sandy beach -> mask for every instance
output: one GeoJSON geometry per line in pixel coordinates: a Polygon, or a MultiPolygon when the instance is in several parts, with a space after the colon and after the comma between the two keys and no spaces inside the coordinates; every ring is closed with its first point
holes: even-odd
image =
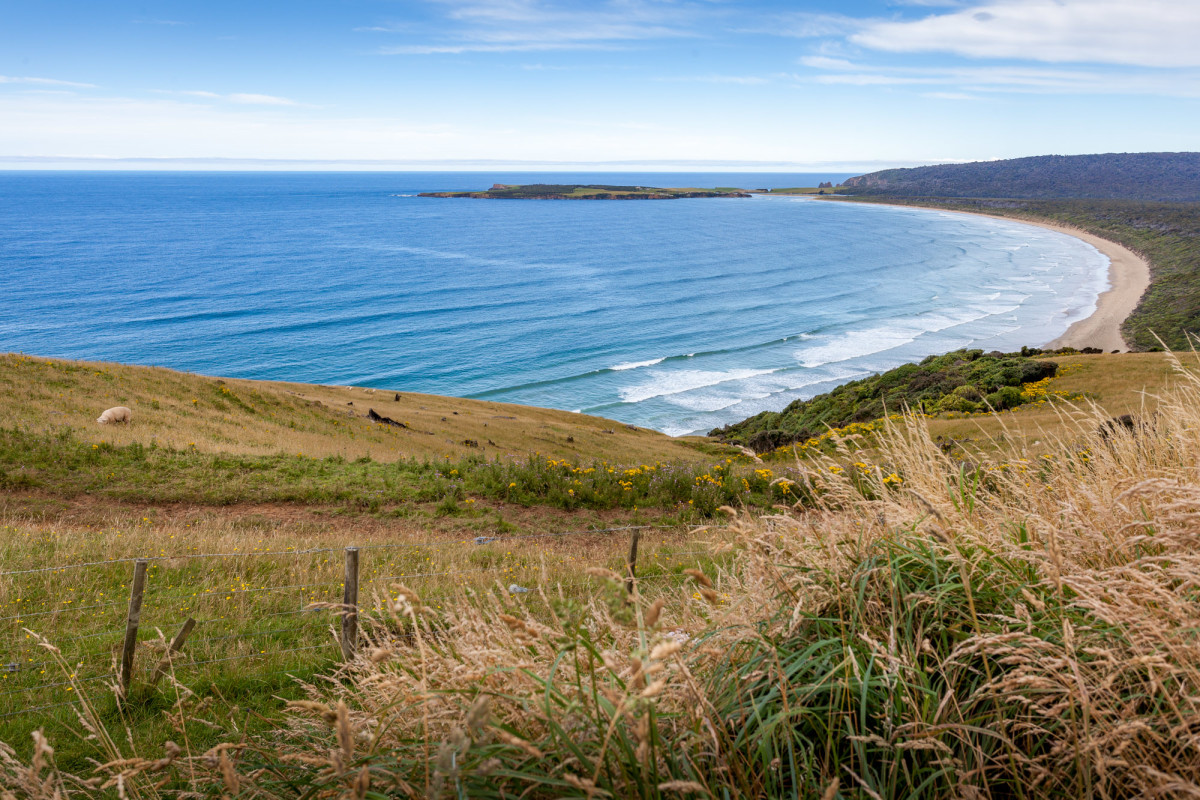
{"type": "Polygon", "coordinates": [[[1115,350],[1128,351],[1129,348],[1120,331],[1121,325],[1137,306],[1150,281],[1149,265],[1146,260],[1124,246],[1088,232],[1069,226],[998,215],[928,206],[889,204],[899,208],[921,208],[952,213],[969,214],[1042,227],[1072,236],[1090,244],[1110,259],[1109,276],[1110,288],[1099,295],[1096,309],[1093,314],[1072,324],[1064,334],[1047,343],[1036,345],[1049,348],[1066,347],[1097,347],[1107,352],[1115,350]]]}

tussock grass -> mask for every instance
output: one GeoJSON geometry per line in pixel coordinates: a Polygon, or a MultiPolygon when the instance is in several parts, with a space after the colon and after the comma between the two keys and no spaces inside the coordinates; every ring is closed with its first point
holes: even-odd
{"type": "MultiPolygon", "coordinates": [[[[189,616],[200,623],[174,662],[175,675],[208,702],[232,704],[275,718],[273,695],[294,693],[293,675],[307,679],[335,664],[340,652],[332,634],[343,589],[344,546],[360,547],[360,604],[371,609],[398,576],[421,589],[436,608],[462,592],[553,583],[573,594],[591,592],[583,567],[600,563],[619,569],[629,544],[629,531],[587,532],[585,527],[526,531],[488,517],[447,520],[432,528],[348,525],[307,529],[288,521],[248,516],[156,514],[152,517],[114,517],[100,524],[63,524],[31,519],[1,526],[3,572],[0,583],[0,741],[25,742],[36,727],[59,739],[72,728],[75,715],[67,703],[80,691],[93,698],[96,710],[109,724],[125,718],[139,747],[158,742],[167,734],[161,714],[175,697],[167,681],[152,691],[146,682],[169,640],[189,616]],[[122,717],[109,689],[124,630],[133,558],[150,557],[136,660],[135,688],[126,717],[122,717]],[[40,644],[43,640],[55,643],[61,664],[40,644]]],[[[678,581],[684,568],[712,562],[712,557],[677,528],[641,528],[639,571],[651,581],[678,581]]],[[[80,763],[89,749],[69,737],[60,755],[66,763],[80,763]]],[[[189,733],[196,741],[212,741],[203,727],[189,733]]]]}
{"type": "MultiPolygon", "coordinates": [[[[120,780],[137,797],[173,791],[270,797],[329,796],[525,797],[1000,797],[1040,798],[1189,796],[1200,793],[1200,546],[1200,380],[1183,372],[1181,384],[1161,395],[1151,424],[1098,436],[1105,414],[1064,414],[1059,434],[1005,458],[1025,469],[968,469],[942,452],[921,419],[891,427],[879,445],[903,483],[855,474],[803,466],[822,487],[806,504],[766,517],[736,513],[726,559],[694,573],[688,587],[656,589],[644,581],[627,604],[619,574],[595,572],[605,586],[575,595],[548,582],[526,596],[477,589],[434,600],[420,589],[396,584],[366,625],[368,642],[358,659],[303,687],[281,729],[249,736],[187,699],[171,714],[202,717],[222,728],[225,746],[145,751],[94,771],[98,783],[120,780]]],[[[78,786],[42,748],[31,758],[8,757],[5,781],[37,797],[78,786]]]]}
{"type": "MultiPolygon", "coordinates": [[[[1200,541],[1200,379],[1176,363],[1173,385],[1159,391],[1141,425],[1098,433],[1110,414],[1084,402],[1041,409],[1053,421],[1030,436],[1011,435],[1012,414],[994,419],[1004,438],[966,464],[938,445],[934,421],[912,418],[888,426],[872,445],[879,460],[863,469],[844,467],[863,455],[847,440],[792,467],[786,483],[758,474],[766,488],[792,487],[775,512],[731,510],[733,528],[666,540],[629,596],[620,567],[624,548],[600,537],[586,546],[546,539],[516,579],[534,591],[511,595],[493,581],[424,583],[377,576],[359,657],[348,664],[312,663],[297,677],[257,686],[279,699],[252,705],[249,687],[195,676],[183,663],[157,699],[120,714],[101,691],[73,685],[96,710],[82,716],[96,737],[55,756],[47,748],[70,734],[51,726],[49,742],[9,728],[2,737],[20,749],[0,754],[0,785],[28,797],[97,796],[121,786],[126,795],[525,797],[606,797],[1039,798],[1185,796],[1200,795],[1200,541]],[[674,557],[689,548],[707,552],[693,565],[674,557]],[[250,704],[262,717],[230,708],[250,704]]],[[[509,550],[486,545],[416,553],[445,567],[507,567],[509,550]]],[[[6,533],[32,534],[19,559],[34,560],[45,525],[31,521],[6,533]]],[[[171,535],[160,527],[131,526],[147,542],[171,535]]],[[[229,526],[228,545],[247,546],[247,530],[229,526]]],[[[322,565],[336,582],[337,555],[322,565]]],[[[297,583],[317,571],[276,576],[297,583]]],[[[44,594],[62,588],[44,576],[44,594]]],[[[59,672],[70,673],[65,646],[59,672]]]]}
{"type": "MultiPolygon", "coordinates": [[[[1121,353],[1046,357],[1060,365],[1061,375],[1053,380],[1053,389],[1085,400],[1075,403],[1086,411],[1082,423],[1062,426],[1061,412],[1068,407],[1061,404],[1025,405],[999,415],[977,416],[966,419],[933,419],[928,422],[932,435],[954,440],[972,440],[982,443],[998,439],[1005,445],[1003,451],[1026,448],[1031,448],[1051,434],[1070,435],[1090,424],[1092,402],[1099,405],[1112,417],[1128,413],[1143,415],[1153,414],[1158,405],[1159,397],[1178,383],[1180,377],[1174,356],[1169,353],[1121,353]]],[[[1193,367],[1198,363],[1190,353],[1178,356],[1193,367]]],[[[991,447],[993,453],[1003,452],[991,447]]]]}

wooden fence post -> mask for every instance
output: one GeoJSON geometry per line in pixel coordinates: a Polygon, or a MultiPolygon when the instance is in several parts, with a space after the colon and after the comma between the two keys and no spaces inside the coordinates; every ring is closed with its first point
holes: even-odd
{"type": "Polygon", "coordinates": [[[638,545],[640,537],[640,530],[633,530],[631,537],[631,541],[630,548],[627,560],[627,573],[626,584],[627,592],[632,593],[636,574],[636,566],[638,545]]]}
{"type": "Polygon", "coordinates": [[[148,559],[138,559],[135,564],[131,593],[127,616],[127,623],[121,658],[119,682],[121,698],[127,697],[131,683],[138,629],[143,596],[148,559]]]}
{"type": "Polygon", "coordinates": [[[358,573],[359,551],[358,547],[346,547],[345,552],[345,564],[343,606],[341,623],[340,640],[343,657],[347,660],[353,659],[357,651],[358,639],[358,626],[357,622],[358,602],[358,573]]]}
{"type": "Polygon", "coordinates": [[[156,686],[159,681],[170,665],[172,654],[179,651],[182,647],[184,642],[196,624],[195,618],[189,617],[185,622],[170,644],[156,668],[150,681],[150,686],[156,686]]]}

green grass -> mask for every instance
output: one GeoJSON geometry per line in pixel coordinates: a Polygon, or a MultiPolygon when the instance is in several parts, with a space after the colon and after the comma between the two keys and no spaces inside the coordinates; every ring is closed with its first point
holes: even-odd
{"type": "MultiPolygon", "coordinates": [[[[159,523],[146,518],[129,527],[52,532],[30,525],[9,525],[2,528],[4,570],[33,570],[22,574],[0,574],[0,664],[7,665],[0,675],[0,740],[24,749],[34,728],[43,727],[59,741],[59,764],[81,770],[92,746],[67,735],[76,725],[72,707],[50,707],[85,695],[108,726],[128,725],[139,748],[175,738],[162,714],[180,695],[168,678],[152,689],[148,682],[168,642],[190,616],[199,622],[175,662],[174,676],[191,691],[228,712],[233,708],[277,721],[280,705],[275,696],[300,697],[290,674],[303,679],[331,670],[341,657],[333,634],[342,597],[344,557],[340,542],[317,539],[315,548],[280,543],[273,532],[159,523]],[[119,708],[110,688],[125,624],[133,557],[153,557],[147,572],[133,687],[129,702],[119,708]],[[44,564],[83,564],[125,558],[117,562],[39,572],[44,564]],[[42,638],[62,651],[59,659],[39,643],[42,638]]],[[[510,533],[480,545],[467,538],[415,542],[352,539],[344,543],[359,546],[359,607],[377,613],[398,582],[416,587],[434,610],[448,613],[462,595],[497,585],[562,586],[567,595],[587,595],[594,581],[581,573],[583,566],[602,565],[621,570],[629,535],[619,532],[560,536],[510,533]]],[[[637,569],[650,591],[675,585],[684,568],[717,564],[703,546],[681,538],[679,531],[644,530],[637,569]]],[[[197,748],[214,741],[211,727],[186,725],[187,733],[197,748]]]]}
{"type": "MultiPolygon", "coordinates": [[[[584,785],[614,797],[662,798],[675,796],[663,786],[691,784],[701,796],[817,798],[840,783],[841,797],[942,798],[974,785],[997,797],[1084,797],[1097,778],[1088,762],[1054,746],[1077,724],[1073,712],[1042,715],[1023,692],[996,691],[1010,679],[1019,681],[1031,664],[1008,653],[1063,650],[1065,629],[1078,633],[1069,647],[1087,663],[1087,649],[1129,647],[1121,631],[1055,592],[1027,562],[964,546],[932,541],[910,529],[871,544],[843,570],[822,575],[784,564],[787,588],[769,602],[775,611],[758,622],[758,633],[724,647],[727,632],[713,628],[693,645],[716,654],[703,667],[698,709],[645,698],[645,683],[609,669],[613,642],[603,630],[595,631],[587,605],[552,598],[553,639],[534,649],[553,665],[544,676],[528,673],[529,693],[505,699],[523,708],[521,720],[475,714],[476,691],[441,690],[434,693],[469,720],[437,746],[424,736],[388,733],[387,745],[357,752],[347,772],[371,774],[373,786],[398,779],[416,787],[433,778],[434,793],[477,798],[585,796],[584,785]],[[827,597],[821,607],[796,613],[792,592],[827,597]],[[449,748],[457,751],[453,767],[439,755],[449,748]],[[1057,767],[1048,773],[1031,765],[1050,762],[1057,767]]],[[[240,770],[262,776],[257,786],[271,797],[332,790],[346,781],[333,770],[319,772],[303,761],[287,761],[260,740],[241,757],[240,770]]],[[[337,748],[337,725],[307,724],[285,749],[318,757],[337,748]]],[[[613,586],[613,618],[651,639],[655,630],[621,608],[621,589],[613,586]]],[[[422,711],[416,700],[399,701],[391,713],[413,717],[422,711]]],[[[396,670],[418,681],[422,668],[412,663],[396,670]]]]}
{"type": "Polygon", "coordinates": [[[769,190],[769,194],[794,195],[814,195],[822,193],[827,194],[841,194],[844,190],[840,187],[829,188],[807,187],[790,187],[788,188],[773,188],[769,190]]]}
{"type": "Polygon", "coordinates": [[[268,456],[230,455],[153,445],[79,442],[69,430],[41,434],[19,429],[0,429],[0,490],[35,490],[66,498],[85,495],[143,504],[192,503],[218,506],[239,503],[292,503],[339,506],[376,513],[416,503],[442,502],[441,513],[458,513],[460,503],[475,497],[529,506],[546,505],[569,511],[584,509],[646,509],[693,519],[710,518],[722,504],[764,507],[782,498],[753,478],[753,470],[731,459],[708,465],[667,463],[620,465],[606,462],[578,463],[539,456],[510,460],[470,457],[461,460],[377,462],[366,456],[351,462],[337,455],[321,459],[282,454],[268,456]]]}
{"type": "Polygon", "coordinates": [[[779,412],[763,412],[746,420],[711,431],[710,436],[747,445],[761,454],[794,442],[804,442],[820,436],[830,428],[841,429],[855,423],[866,423],[907,409],[928,414],[950,413],[965,414],[990,410],[1002,411],[1045,398],[1043,381],[1056,376],[1058,364],[1037,358],[1039,351],[985,356],[982,350],[959,350],[939,356],[931,356],[916,364],[907,364],[864,379],[848,382],[831,391],[807,400],[797,400],[779,412]]]}

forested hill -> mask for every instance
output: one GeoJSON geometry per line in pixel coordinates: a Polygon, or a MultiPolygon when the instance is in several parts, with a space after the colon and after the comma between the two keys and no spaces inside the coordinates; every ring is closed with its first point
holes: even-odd
{"type": "Polygon", "coordinates": [[[853,193],[904,196],[963,197],[1041,199],[1053,198],[1126,199],[1161,201],[1200,201],[1200,152],[1177,153],[1120,153],[1066,156],[1048,155],[1005,160],[885,170],[849,179],[843,184],[853,193]]]}

